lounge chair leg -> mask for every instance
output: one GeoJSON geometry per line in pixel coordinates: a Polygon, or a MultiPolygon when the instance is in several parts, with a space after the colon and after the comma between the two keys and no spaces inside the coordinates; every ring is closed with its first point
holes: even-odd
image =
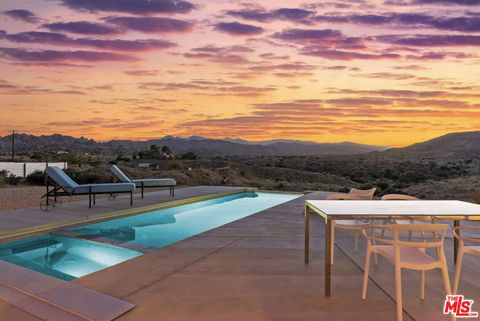
{"type": "Polygon", "coordinates": [[[92,204],[92,200],[91,187],[89,187],[89,208],[93,207],[91,206],[92,204]]]}
{"type": "Polygon", "coordinates": [[[172,186],[172,197],[176,196],[175,195],[175,188],[176,187],[172,186]]]}
{"type": "Polygon", "coordinates": [[[96,194],[93,194],[93,204],[96,205],[96,194]]]}
{"type": "Polygon", "coordinates": [[[130,206],[133,206],[133,192],[134,191],[130,192],[130,206]]]}
{"type": "Polygon", "coordinates": [[[49,202],[49,186],[47,182],[46,189],[47,193],[46,194],[46,204],[48,210],[49,202]]]}
{"type": "Polygon", "coordinates": [[[143,200],[144,196],[144,182],[141,182],[141,197],[143,200]]]}

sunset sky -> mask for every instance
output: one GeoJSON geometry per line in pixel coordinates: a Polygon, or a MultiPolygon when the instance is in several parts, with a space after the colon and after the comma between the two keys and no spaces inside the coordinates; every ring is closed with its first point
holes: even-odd
{"type": "Polygon", "coordinates": [[[480,0],[292,1],[187,0],[1,0],[0,5],[0,137],[13,130],[37,135],[59,133],[102,140],[159,138],[165,135],[245,138],[253,141],[282,138],[329,142],[350,141],[378,145],[401,146],[435,137],[449,132],[480,130],[480,0]]]}

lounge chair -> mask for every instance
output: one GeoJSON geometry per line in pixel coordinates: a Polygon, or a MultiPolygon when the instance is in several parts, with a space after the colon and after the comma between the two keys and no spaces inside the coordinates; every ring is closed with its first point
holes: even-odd
{"type": "Polygon", "coordinates": [[[176,185],[176,180],[171,178],[153,179],[138,179],[132,180],[127,176],[123,172],[119,167],[115,165],[111,165],[109,168],[111,172],[118,182],[125,183],[134,183],[136,187],[141,187],[141,197],[144,198],[144,188],[163,187],[170,187],[170,195],[174,198],[174,189],[176,185]]]}
{"type": "Polygon", "coordinates": [[[130,205],[133,205],[133,192],[135,189],[135,184],[131,183],[113,184],[114,183],[98,184],[88,184],[80,185],[71,178],[61,169],[55,166],[45,168],[44,174],[45,172],[45,180],[47,191],[42,197],[40,207],[43,211],[47,211],[52,207],[58,204],[59,202],[57,198],[61,196],[86,195],[89,195],[89,209],[92,205],[92,195],[93,197],[93,204],[95,204],[95,196],[98,194],[130,193],[130,205]],[[50,186],[54,186],[52,190],[50,190],[50,186]],[[53,202],[50,200],[53,196],[53,202]]]}

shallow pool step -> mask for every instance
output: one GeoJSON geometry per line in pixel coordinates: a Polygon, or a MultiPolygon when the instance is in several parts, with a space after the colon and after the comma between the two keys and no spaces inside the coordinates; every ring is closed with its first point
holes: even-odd
{"type": "Polygon", "coordinates": [[[135,305],[77,285],[37,272],[6,262],[0,260],[0,299],[41,319],[51,321],[110,321],[127,312],[134,308],[135,305]]]}

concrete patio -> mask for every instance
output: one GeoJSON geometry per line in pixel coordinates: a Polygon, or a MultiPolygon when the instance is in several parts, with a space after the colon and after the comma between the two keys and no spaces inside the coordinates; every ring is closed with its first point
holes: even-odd
{"type": "MultiPolygon", "coordinates": [[[[372,270],[368,296],[365,301],[360,298],[365,243],[361,242],[359,253],[353,253],[353,239],[350,233],[339,231],[336,236],[335,263],[333,269],[333,292],[330,298],[323,297],[324,227],[318,215],[313,217],[311,223],[311,260],[309,266],[303,263],[304,221],[303,211],[305,199],[322,199],[329,193],[315,192],[199,235],[75,280],[73,283],[134,304],[136,308],[116,319],[122,321],[168,320],[324,320],[367,321],[396,320],[394,293],[393,266],[385,260],[380,260],[380,265],[372,270]]],[[[432,321],[449,320],[441,312],[444,299],[440,271],[427,272],[426,300],[418,300],[418,275],[409,271],[403,271],[404,320],[432,321]]],[[[81,216],[104,213],[126,208],[128,201],[118,199],[114,201],[102,200],[90,213],[84,202],[73,202],[56,209],[53,214],[44,215],[39,210],[27,209],[0,213],[0,230],[4,232],[10,229],[23,228],[43,223],[47,220],[67,220],[74,216],[81,216]]],[[[468,299],[480,300],[480,285],[477,279],[480,263],[479,259],[465,256],[460,290],[468,299]]],[[[43,320],[10,304],[0,301],[0,320],[43,320]]],[[[177,190],[176,198],[185,198],[233,190],[225,187],[194,187],[177,190]]],[[[170,200],[167,191],[147,193],[144,200],[135,199],[135,206],[143,206],[170,200]]],[[[446,246],[451,273],[453,269],[452,240],[448,239],[446,246]]],[[[480,308],[477,302],[474,307],[478,312],[480,308]]]]}

